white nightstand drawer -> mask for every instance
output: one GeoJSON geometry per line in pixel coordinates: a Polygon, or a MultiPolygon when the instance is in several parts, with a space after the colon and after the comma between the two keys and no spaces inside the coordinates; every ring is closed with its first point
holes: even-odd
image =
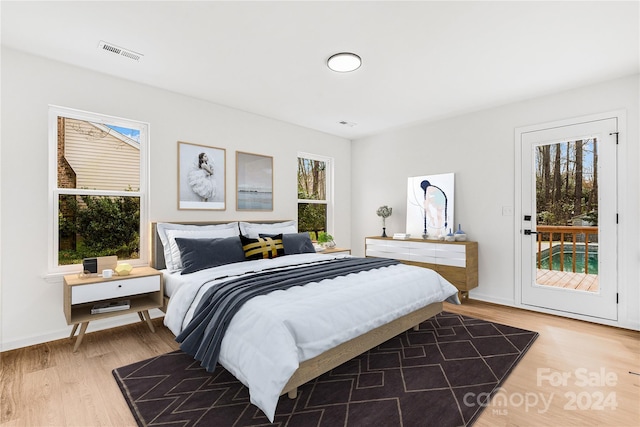
{"type": "Polygon", "coordinates": [[[72,286],[71,304],[77,304],[107,299],[111,299],[116,298],[145,293],[156,292],[160,290],[161,282],[161,275],[125,279],[111,280],[104,282],[84,285],[72,286]]]}

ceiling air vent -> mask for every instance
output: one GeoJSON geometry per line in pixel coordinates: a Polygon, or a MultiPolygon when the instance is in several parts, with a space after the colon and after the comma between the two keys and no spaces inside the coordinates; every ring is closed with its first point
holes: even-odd
{"type": "Polygon", "coordinates": [[[140,62],[144,56],[144,55],[115,45],[104,41],[100,41],[98,48],[103,51],[112,53],[135,61],[140,62]]]}
{"type": "Polygon", "coordinates": [[[337,123],[350,127],[353,127],[357,125],[357,123],[345,121],[344,120],[337,123]]]}

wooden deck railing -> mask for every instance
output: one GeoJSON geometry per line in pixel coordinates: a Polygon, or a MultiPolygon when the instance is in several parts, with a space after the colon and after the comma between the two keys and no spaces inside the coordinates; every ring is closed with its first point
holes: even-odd
{"type": "Polygon", "coordinates": [[[585,274],[589,274],[588,255],[589,239],[589,235],[598,234],[598,226],[549,226],[537,225],[536,229],[537,233],[537,241],[538,247],[537,262],[538,268],[541,268],[542,252],[542,243],[548,241],[549,249],[549,269],[552,270],[553,242],[560,242],[560,271],[564,271],[564,247],[567,243],[572,246],[572,272],[576,272],[576,243],[584,243],[584,255],[585,259],[584,264],[585,270],[585,274]],[[584,234],[584,242],[577,242],[576,236],[584,234]],[[548,234],[548,239],[543,239],[544,233],[548,234]],[[570,234],[571,240],[566,242],[565,240],[570,234]],[[555,235],[559,235],[559,240],[554,240],[555,235]]]}

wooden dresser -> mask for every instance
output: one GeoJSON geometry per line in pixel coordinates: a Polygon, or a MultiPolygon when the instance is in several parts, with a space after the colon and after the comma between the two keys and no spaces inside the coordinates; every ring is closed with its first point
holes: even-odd
{"type": "Polygon", "coordinates": [[[478,246],[477,242],[466,241],[462,242],[452,242],[418,239],[399,240],[381,237],[366,237],[365,242],[365,256],[397,259],[404,263],[433,269],[458,288],[460,300],[464,298],[468,299],[469,290],[478,287],[478,246]]]}

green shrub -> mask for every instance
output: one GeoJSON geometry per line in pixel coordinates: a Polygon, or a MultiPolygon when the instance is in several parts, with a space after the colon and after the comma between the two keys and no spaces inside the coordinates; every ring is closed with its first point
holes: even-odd
{"type": "Polygon", "coordinates": [[[74,248],[58,251],[59,265],[80,263],[83,258],[90,257],[116,255],[122,259],[138,258],[139,248],[139,223],[140,201],[138,197],[127,197],[123,196],[113,197],[83,195],[79,200],[75,198],[65,200],[65,214],[59,216],[59,232],[61,237],[74,234],[78,237],[74,248]]]}

